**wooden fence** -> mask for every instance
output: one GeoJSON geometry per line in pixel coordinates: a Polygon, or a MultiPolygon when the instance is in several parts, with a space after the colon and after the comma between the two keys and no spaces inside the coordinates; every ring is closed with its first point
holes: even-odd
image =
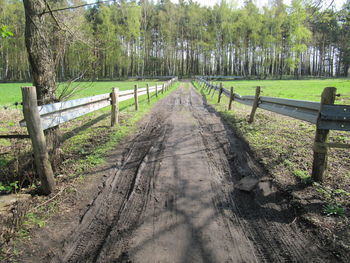
{"type": "Polygon", "coordinates": [[[336,94],[336,88],[332,87],[325,88],[321,96],[321,102],[317,102],[279,98],[260,96],[260,87],[256,87],[256,92],[255,96],[242,96],[234,92],[233,86],[228,90],[223,87],[222,83],[219,85],[214,85],[201,77],[195,77],[202,88],[206,88],[213,95],[218,91],[218,103],[220,103],[222,93],[229,98],[229,102],[228,109],[231,110],[234,101],[247,105],[252,106],[251,113],[248,122],[253,122],[256,110],[260,108],[297,119],[309,122],[316,125],[316,132],[313,149],[314,154],[312,176],[313,180],[318,181],[322,181],[327,170],[328,148],[350,148],[350,144],[328,143],[327,141],[330,130],[350,131],[350,105],[334,105],[336,94]]]}
{"type": "Polygon", "coordinates": [[[117,88],[113,88],[111,93],[102,94],[90,97],[38,106],[36,91],[35,87],[22,87],[23,108],[24,120],[20,121],[21,127],[27,127],[28,133],[32,143],[37,171],[41,181],[44,193],[49,194],[54,190],[55,184],[52,170],[46,145],[44,130],[54,127],[89,113],[111,105],[111,126],[115,126],[118,122],[119,108],[119,102],[134,98],[135,110],[139,109],[138,101],[138,97],[142,95],[147,95],[148,104],[150,102],[151,94],[158,97],[159,92],[163,93],[168,90],[173,83],[178,80],[176,76],[169,80],[160,86],[155,86],[149,87],[148,85],[144,88],[139,88],[135,84],[134,89],[130,90],[121,91],[117,88]]]}

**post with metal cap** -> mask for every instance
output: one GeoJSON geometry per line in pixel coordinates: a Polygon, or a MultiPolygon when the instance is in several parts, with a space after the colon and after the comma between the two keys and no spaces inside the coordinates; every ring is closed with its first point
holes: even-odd
{"type": "Polygon", "coordinates": [[[149,85],[147,82],[146,86],[147,94],[147,98],[149,104],[150,102],[150,96],[149,89],[149,85]]]}
{"type": "Polygon", "coordinates": [[[134,87],[134,93],[135,107],[135,111],[138,111],[138,87],[136,84],[134,87]]]}
{"type": "Polygon", "coordinates": [[[37,102],[37,96],[35,87],[22,87],[23,111],[24,117],[29,135],[31,139],[33,148],[36,168],[38,174],[41,182],[41,186],[43,193],[48,195],[54,191],[55,187],[55,182],[52,167],[49,158],[44,132],[41,126],[41,122],[37,102]]]}
{"type": "MultiPolygon", "coordinates": [[[[313,151],[313,158],[312,179],[317,182],[322,182],[327,171],[328,149],[326,145],[329,133],[329,130],[323,129],[322,130],[317,127],[315,137],[313,151]]],[[[323,90],[321,97],[321,110],[322,106],[326,104],[330,105],[334,104],[336,95],[336,87],[328,87],[323,90]]],[[[320,118],[320,114],[319,113],[318,122],[320,118]]]]}
{"type": "Polygon", "coordinates": [[[254,121],[254,117],[259,104],[260,96],[261,87],[259,86],[256,87],[256,92],[253,105],[252,109],[248,122],[251,123],[254,121]]]}
{"type": "Polygon", "coordinates": [[[119,88],[112,88],[111,99],[111,126],[114,127],[117,123],[118,125],[119,109],[119,88]]]}
{"type": "Polygon", "coordinates": [[[232,108],[232,103],[234,99],[234,95],[233,88],[232,86],[230,89],[230,97],[229,101],[228,110],[231,110],[232,108]]]}
{"type": "Polygon", "coordinates": [[[223,90],[223,85],[221,81],[220,86],[218,98],[218,103],[220,103],[223,90]]]}

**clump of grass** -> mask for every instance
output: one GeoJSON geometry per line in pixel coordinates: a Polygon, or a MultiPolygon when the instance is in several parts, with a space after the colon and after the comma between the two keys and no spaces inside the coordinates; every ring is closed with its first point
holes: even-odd
{"type": "Polygon", "coordinates": [[[315,187],[317,192],[318,192],[324,197],[326,201],[326,205],[323,206],[322,212],[328,216],[344,216],[345,214],[345,209],[341,203],[339,202],[339,198],[346,197],[350,196],[350,193],[342,189],[333,189],[329,187],[325,186],[322,185],[318,183],[314,183],[314,187],[315,187]]]}
{"type": "Polygon", "coordinates": [[[302,183],[307,184],[312,182],[312,179],[309,173],[306,171],[298,169],[296,169],[293,171],[293,175],[297,177],[302,183]]]}
{"type": "Polygon", "coordinates": [[[0,182],[0,193],[8,193],[13,191],[16,192],[19,188],[19,181],[15,181],[8,184],[4,184],[3,182],[0,182]]]}
{"type": "Polygon", "coordinates": [[[345,208],[337,204],[328,204],[323,207],[323,213],[327,215],[328,216],[344,216],[345,214],[345,208]]]}

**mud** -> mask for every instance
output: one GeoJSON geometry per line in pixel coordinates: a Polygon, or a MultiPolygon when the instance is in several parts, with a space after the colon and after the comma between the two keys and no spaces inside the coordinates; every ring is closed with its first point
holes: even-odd
{"type": "MultiPolygon", "coordinates": [[[[187,88],[183,86],[158,103],[151,114],[143,121],[139,133],[126,144],[112,172],[107,177],[99,191],[80,215],[73,225],[63,239],[56,242],[57,247],[50,250],[55,252],[47,253],[39,262],[234,262],[333,262],[337,261],[312,234],[305,231],[295,221],[296,215],[284,197],[252,156],[247,145],[236,136],[235,132],[226,127],[216,112],[210,107],[193,87],[187,88]],[[247,175],[260,180],[254,191],[247,192],[234,188],[238,181],[247,175]]],[[[25,262],[38,262],[39,255],[34,255],[30,258],[25,258],[25,262]]]]}

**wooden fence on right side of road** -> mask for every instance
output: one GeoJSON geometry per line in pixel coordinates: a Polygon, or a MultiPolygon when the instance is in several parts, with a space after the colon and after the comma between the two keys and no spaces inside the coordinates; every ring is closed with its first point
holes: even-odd
{"type": "Polygon", "coordinates": [[[260,96],[260,87],[256,87],[256,92],[255,96],[242,96],[234,92],[233,86],[230,90],[224,89],[221,83],[219,86],[213,84],[201,77],[196,77],[196,81],[204,88],[208,89],[209,93],[218,91],[219,95],[218,102],[220,102],[220,97],[222,93],[229,98],[229,103],[228,107],[230,111],[232,107],[232,102],[237,102],[253,107],[249,119],[249,123],[253,122],[256,109],[259,108],[308,122],[316,125],[316,132],[313,149],[314,154],[312,175],[312,179],[321,183],[327,170],[328,148],[350,148],[350,144],[327,143],[328,135],[330,130],[350,131],[350,105],[334,105],[336,94],[336,88],[332,87],[325,88],[321,96],[321,102],[317,102],[298,100],[270,97],[260,96]]]}

